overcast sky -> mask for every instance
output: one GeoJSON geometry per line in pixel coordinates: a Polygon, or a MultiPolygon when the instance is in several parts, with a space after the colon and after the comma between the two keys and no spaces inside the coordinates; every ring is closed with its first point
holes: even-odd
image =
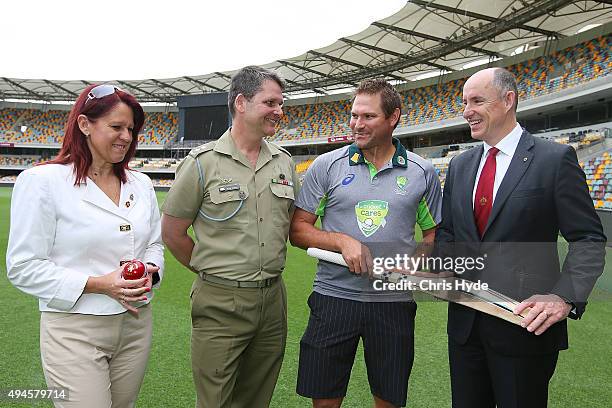
{"type": "Polygon", "coordinates": [[[150,0],[103,0],[93,1],[45,0],[11,0],[2,4],[2,22],[0,26],[0,76],[16,78],[73,79],[95,80],[165,78],[187,75],[199,75],[217,71],[233,70],[249,64],[264,64],[279,59],[297,56],[310,49],[316,49],[330,44],[340,37],[353,35],[365,29],[372,22],[392,15],[405,5],[406,0],[311,0],[261,1],[232,0],[218,1],[150,0]]]}

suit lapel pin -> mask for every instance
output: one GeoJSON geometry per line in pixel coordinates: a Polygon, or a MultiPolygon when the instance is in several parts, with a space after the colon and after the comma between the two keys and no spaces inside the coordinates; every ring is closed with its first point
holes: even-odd
{"type": "Polygon", "coordinates": [[[126,201],[125,204],[126,207],[129,208],[131,204],[130,205],[130,201],[126,201]]]}
{"type": "Polygon", "coordinates": [[[130,194],[129,199],[131,201],[135,200],[134,199],[134,194],[132,194],[134,193],[130,194]]]}
{"type": "Polygon", "coordinates": [[[526,158],[525,156],[523,159],[524,162],[527,162],[528,160],[527,156],[526,158]]]}

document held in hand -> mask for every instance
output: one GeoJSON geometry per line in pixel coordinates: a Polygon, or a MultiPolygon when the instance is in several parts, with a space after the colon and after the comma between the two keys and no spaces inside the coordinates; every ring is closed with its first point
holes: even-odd
{"type": "MultiPolygon", "coordinates": [[[[440,277],[436,274],[424,272],[410,272],[404,273],[396,271],[375,275],[376,279],[396,284],[431,295],[439,299],[460,304],[507,321],[519,325],[523,317],[528,313],[529,309],[525,309],[521,315],[514,314],[513,309],[519,302],[489,288],[484,289],[483,285],[456,277],[440,277]]],[[[307,253],[311,257],[344,266],[348,266],[341,254],[317,248],[308,248],[307,253]]]]}

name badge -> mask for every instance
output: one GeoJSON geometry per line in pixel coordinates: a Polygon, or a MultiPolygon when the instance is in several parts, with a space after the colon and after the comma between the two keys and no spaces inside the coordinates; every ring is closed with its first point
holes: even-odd
{"type": "Polygon", "coordinates": [[[220,186],[219,188],[219,192],[227,192],[236,191],[240,190],[240,185],[238,184],[227,184],[229,185],[220,186]]]}
{"type": "Polygon", "coordinates": [[[131,230],[131,225],[127,224],[123,225],[120,225],[119,230],[120,228],[120,232],[126,232],[131,230]]]}
{"type": "Polygon", "coordinates": [[[274,178],[270,181],[274,184],[279,184],[287,186],[294,186],[294,183],[288,180],[284,179],[278,179],[274,178]]]}

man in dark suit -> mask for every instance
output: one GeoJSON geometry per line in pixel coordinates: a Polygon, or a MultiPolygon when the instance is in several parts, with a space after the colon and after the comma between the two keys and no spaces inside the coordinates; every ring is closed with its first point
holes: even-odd
{"type": "Polygon", "coordinates": [[[603,270],[606,238],[590,197],[585,178],[572,147],[538,139],[522,129],[516,120],[517,88],[514,75],[502,68],[480,70],[466,81],[463,91],[464,116],[470,127],[472,137],[485,143],[454,158],[449,165],[443,196],[442,222],[436,234],[439,253],[449,253],[451,244],[454,255],[485,256],[485,268],[464,273],[463,278],[488,282],[489,287],[521,301],[513,313],[525,315],[521,327],[457,304],[449,304],[448,320],[449,354],[453,407],[479,408],[483,407],[546,407],[548,397],[548,384],[554,372],[559,351],[568,348],[566,317],[579,318],[584,311],[586,300],[596,280],[603,270]],[[559,231],[569,243],[569,251],[561,270],[558,259],[557,242],[559,231]]]}

